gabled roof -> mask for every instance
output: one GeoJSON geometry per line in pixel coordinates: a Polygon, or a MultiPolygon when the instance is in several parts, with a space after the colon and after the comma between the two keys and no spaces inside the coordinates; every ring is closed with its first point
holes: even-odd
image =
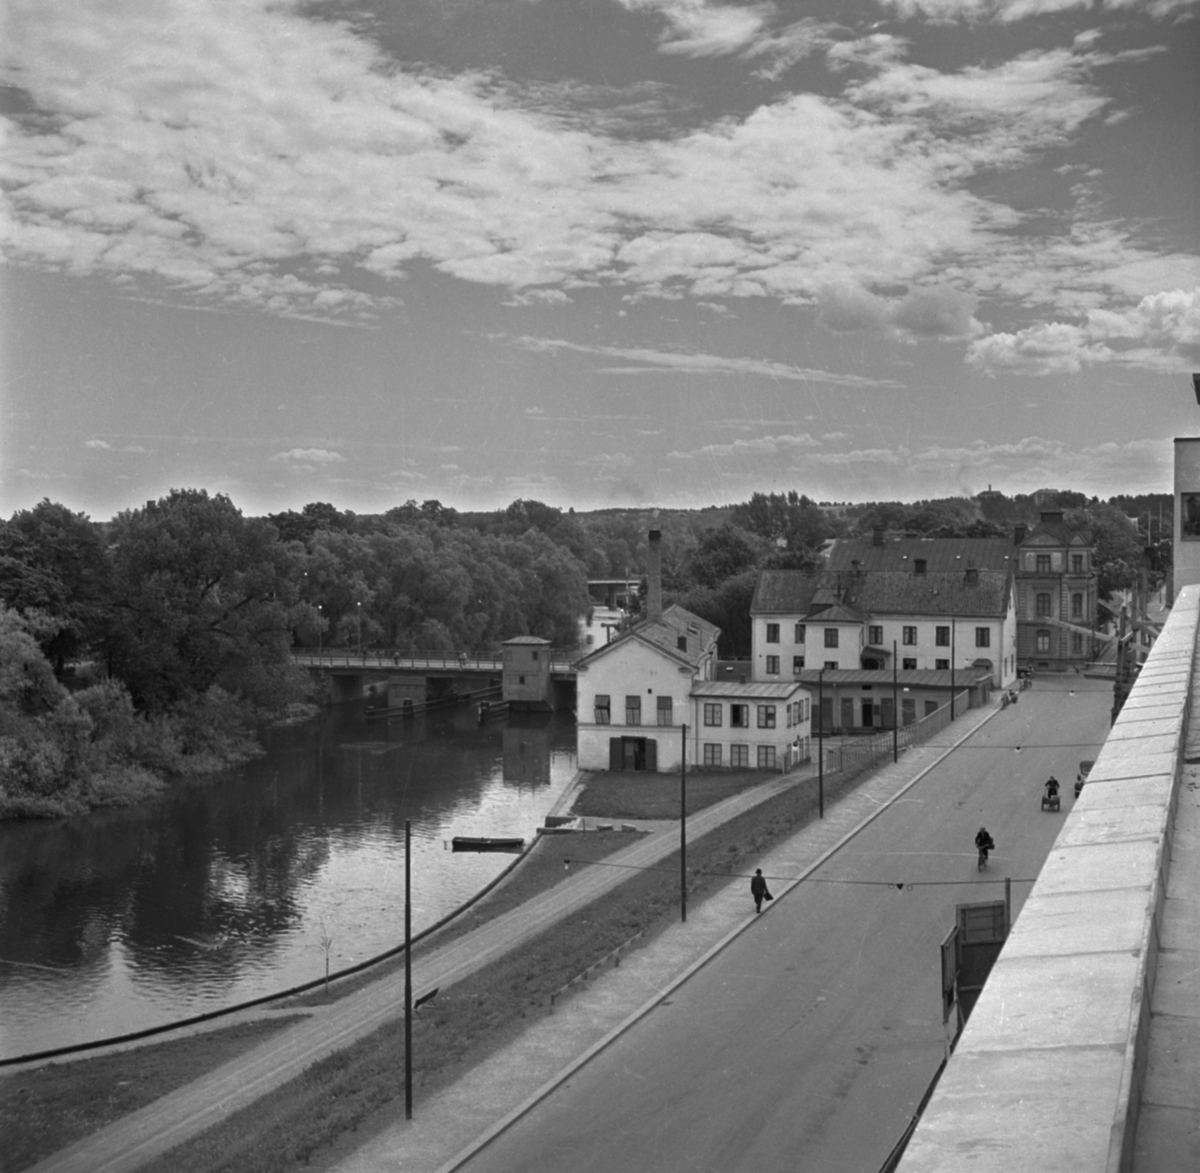
{"type": "Polygon", "coordinates": [[[1003,618],[1008,612],[1011,596],[1011,573],[1002,571],[982,570],[970,576],[964,572],[915,575],[901,572],[866,572],[849,588],[851,603],[860,610],[871,615],[967,615],[1003,618]]]}
{"type": "Polygon", "coordinates": [[[1023,548],[1034,546],[1080,546],[1089,547],[1093,545],[1091,534],[1087,531],[1080,530],[1070,526],[1065,521],[1051,520],[1042,522],[1033,528],[1021,544],[1023,548]]]}
{"type": "Polygon", "coordinates": [[[751,614],[778,613],[797,615],[806,614],[812,607],[814,599],[822,584],[822,575],[792,570],[762,570],[759,575],[751,605],[751,614]]]}
{"type": "Polygon", "coordinates": [[[917,559],[925,560],[927,573],[963,571],[971,562],[979,569],[999,570],[1016,569],[1018,547],[1008,538],[885,538],[881,545],[875,545],[872,537],[838,539],[830,550],[828,564],[830,569],[850,573],[856,560],[863,571],[906,571],[912,573],[917,559]]]}
{"type": "Polygon", "coordinates": [[[645,619],[620,634],[615,639],[574,662],[576,667],[585,669],[596,660],[634,642],[649,646],[675,661],[682,667],[696,669],[707,655],[712,653],[721,629],[678,605],[672,605],[664,610],[660,619],[645,619]],[[685,647],[680,646],[681,639],[687,642],[685,647]]]}

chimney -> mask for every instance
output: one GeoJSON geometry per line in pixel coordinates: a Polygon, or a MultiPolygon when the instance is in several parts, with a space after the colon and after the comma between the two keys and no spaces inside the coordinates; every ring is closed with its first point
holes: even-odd
{"type": "Polygon", "coordinates": [[[648,536],[647,576],[648,580],[647,617],[653,621],[660,621],[662,616],[662,593],[661,552],[660,548],[661,534],[659,530],[650,530],[648,536]]]}
{"type": "Polygon", "coordinates": [[[879,547],[883,546],[884,542],[884,537],[885,527],[877,525],[873,527],[873,534],[872,541],[874,546],[879,547]]]}
{"type": "Polygon", "coordinates": [[[1014,532],[1013,539],[1014,545],[1020,545],[1025,539],[1027,528],[1025,524],[1018,524],[1014,526],[1014,532]]]}

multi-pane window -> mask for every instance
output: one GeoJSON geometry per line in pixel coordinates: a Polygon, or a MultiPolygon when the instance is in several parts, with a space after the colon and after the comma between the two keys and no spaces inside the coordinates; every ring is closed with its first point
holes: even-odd
{"type": "Polygon", "coordinates": [[[766,643],[780,643],[780,625],[777,623],[766,623],[766,643]]]}
{"type": "Polygon", "coordinates": [[[905,670],[917,670],[917,659],[914,657],[904,657],[902,661],[902,668],[905,670]]]}
{"type": "Polygon", "coordinates": [[[1035,614],[1038,616],[1047,616],[1051,615],[1051,607],[1052,601],[1051,594],[1047,592],[1040,592],[1036,594],[1035,605],[1035,614]]]}
{"type": "Polygon", "coordinates": [[[1083,613],[1083,595],[1080,593],[1073,593],[1071,596],[1071,613],[1073,617],[1082,617],[1083,613]]]}
{"type": "Polygon", "coordinates": [[[826,670],[837,670],[839,666],[837,661],[827,661],[829,660],[823,662],[823,668],[826,670]]]}
{"type": "Polygon", "coordinates": [[[731,727],[740,728],[749,728],[749,704],[742,704],[734,703],[730,705],[731,727]]]}
{"type": "Polygon", "coordinates": [[[757,747],[757,766],[761,769],[771,769],[775,768],[776,762],[776,752],[774,746],[765,746],[761,745],[757,747]]]}
{"type": "Polygon", "coordinates": [[[1071,568],[1073,573],[1082,573],[1084,570],[1084,555],[1080,554],[1071,554],[1071,568]]]}
{"type": "Polygon", "coordinates": [[[883,629],[882,625],[870,625],[868,629],[868,642],[873,645],[881,645],[883,641],[883,629]]]}
{"type": "Polygon", "coordinates": [[[610,696],[605,694],[596,694],[594,702],[595,723],[603,725],[610,724],[611,720],[610,696]]]}
{"type": "Polygon", "coordinates": [[[793,668],[792,666],[793,675],[798,675],[804,670],[805,664],[805,656],[793,656],[793,668]]]}
{"type": "Polygon", "coordinates": [[[641,700],[639,695],[627,695],[625,699],[625,724],[631,726],[637,726],[641,724],[641,700]]]}
{"type": "Polygon", "coordinates": [[[1036,636],[1036,650],[1039,652],[1049,652],[1050,648],[1050,631],[1042,629],[1037,631],[1036,636]]]}
{"type": "Polygon", "coordinates": [[[703,743],[703,764],[706,766],[716,766],[718,767],[722,765],[722,746],[718,743],[703,743]]]}
{"type": "Polygon", "coordinates": [[[1045,554],[1037,554],[1035,564],[1036,572],[1041,573],[1049,573],[1051,570],[1051,555],[1047,553],[1045,554]]]}
{"type": "Polygon", "coordinates": [[[730,746],[730,766],[734,768],[749,768],[749,744],[734,744],[730,746]]]}
{"type": "Polygon", "coordinates": [[[938,625],[935,630],[935,642],[936,646],[949,647],[951,644],[951,638],[950,627],[947,625],[938,625]]]}
{"type": "Polygon", "coordinates": [[[827,648],[837,648],[839,645],[838,641],[839,633],[839,629],[835,628],[826,628],[824,631],[824,646],[827,648]]]}
{"type": "Polygon", "coordinates": [[[757,705],[757,722],[758,728],[776,728],[776,705],[757,705]]]}
{"type": "Polygon", "coordinates": [[[917,627],[905,625],[902,630],[902,641],[905,646],[915,646],[917,643],[917,627]]]}
{"type": "Polygon", "coordinates": [[[990,648],[990,628],[986,627],[976,627],[975,632],[975,646],[978,648],[990,648]]]}
{"type": "Polygon", "coordinates": [[[660,726],[671,726],[673,723],[673,698],[669,696],[660,696],[657,697],[657,724],[660,726]]]}
{"type": "Polygon", "coordinates": [[[801,644],[805,643],[806,637],[806,624],[797,622],[794,628],[794,643],[801,644]]]}
{"type": "Polygon", "coordinates": [[[780,657],[776,655],[768,655],[766,658],[766,665],[765,670],[768,675],[778,675],[780,668],[780,657]]]}
{"type": "Polygon", "coordinates": [[[705,703],[703,707],[703,720],[705,726],[714,727],[718,727],[722,725],[723,706],[719,703],[705,703]]]}
{"type": "Polygon", "coordinates": [[[935,668],[939,670],[948,670],[950,667],[950,663],[949,659],[937,659],[935,662],[935,668]]]}
{"type": "Polygon", "coordinates": [[[1071,654],[1075,656],[1081,656],[1083,653],[1083,638],[1081,633],[1073,632],[1071,635],[1071,654]]]}

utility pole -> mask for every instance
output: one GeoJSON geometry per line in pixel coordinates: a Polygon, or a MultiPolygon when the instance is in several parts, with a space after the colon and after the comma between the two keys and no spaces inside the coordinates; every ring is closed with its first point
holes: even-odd
{"type": "Polygon", "coordinates": [[[819,671],[818,678],[819,699],[818,708],[818,782],[819,818],[823,819],[824,800],[823,795],[823,743],[824,725],[823,702],[823,677],[824,667],[819,671]]]}
{"type": "Polygon", "coordinates": [[[893,644],[893,759],[894,763],[898,761],[898,723],[899,719],[898,700],[897,644],[894,639],[893,644]]]}
{"type": "Polygon", "coordinates": [[[687,917],[686,851],[686,753],[687,727],[685,723],[682,727],[681,752],[681,788],[680,797],[681,807],[680,830],[680,858],[681,864],[680,883],[681,921],[686,923],[687,917]]]}

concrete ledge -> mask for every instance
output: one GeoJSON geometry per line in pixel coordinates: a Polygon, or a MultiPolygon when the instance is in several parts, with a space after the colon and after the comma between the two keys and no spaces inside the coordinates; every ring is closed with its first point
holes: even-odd
{"type": "MultiPolygon", "coordinates": [[[[1174,817],[1188,724],[1200,615],[1200,587],[1184,588],[1041,872],[899,1165],[899,1173],[1053,1173],[1127,1173],[1133,1162],[1138,1109],[1147,1090],[1155,1112],[1172,1112],[1194,1103],[1194,1088],[1171,1083],[1169,1060],[1151,1088],[1145,1089],[1152,1003],[1156,973],[1179,973],[1177,1000],[1159,991],[1158,1013],[1194,1014],[1195,936],[1181,941],[1178,961],[1161,940],[1167,903],[1174,817]]],[[[1190,1057],[1200,1041],[1185,1035],[1190,1057]]]]}

